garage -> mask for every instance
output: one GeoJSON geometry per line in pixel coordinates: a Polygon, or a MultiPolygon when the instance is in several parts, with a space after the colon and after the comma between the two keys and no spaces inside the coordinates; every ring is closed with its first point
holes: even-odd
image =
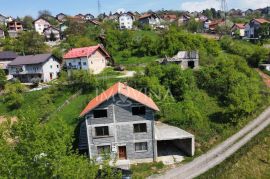
{"type": "Polygon", "coordinates": [[[176,155],[183,156],[193,156],[195,152],[195,142],[194,135],[191,134],[179,128],[165,124],[160,122],[156,122],[155,125],[155,138],[157,146],[156,149],[157,149],[156,154],[157,157],[166,156],[176,155]]]}

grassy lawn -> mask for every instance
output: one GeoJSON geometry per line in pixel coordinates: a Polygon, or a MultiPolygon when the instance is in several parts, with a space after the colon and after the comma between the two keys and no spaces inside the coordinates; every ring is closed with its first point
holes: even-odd
{"type": "Polygon", "coordinates": [[[270,178],[270,127],[269,127],[259,134],[235,154],[216,167],[212,169],[198,178],[202,179],[219,178],[223,179],[232,178],[270,178]]]}
{"type": "Polygon", "coordinates": [[[167,167],[161,162],[154,162],[152,163],[145,163],[134,165],[131,166],[132,176],[132,178],[137,179],[143,179],[151,175],[158,174],[164,171],[167,167]]]}
{"type": "Polygon", "coordinates": [[[149,63],[153,62],[159,58],[157,56],[153,56],[137,57],[131,57],[125,58],[119,55],[119,56],[114,57],[115,59],[116,64],[119,64],[127,66],[139,66],[137,65],[141,66],[146,64],[149,63]]]}

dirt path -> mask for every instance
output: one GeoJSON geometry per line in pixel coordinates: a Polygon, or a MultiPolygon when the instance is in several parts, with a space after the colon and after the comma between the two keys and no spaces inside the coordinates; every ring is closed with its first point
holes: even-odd
{"type": "Polygon", "coordinates": [[[170,179],[168,178],[183,179],[194,178],[200,175],[219,164],[234,153],[249,141],[270,124],[270,107],[261,114],[261,115],[251,122],[238,132],[216,147],[208,152],[196,158],[191,162],[176,168],[167,171],[164,175],[156,176],[149,177],[149,178],[170,179]]]}
{"type": "Polygon", "coordinates": [[[256,70],[259,74],[267,86],[269,89],[270,87],[270,76],[262,72],[261,70],[257,69],[256,70]]]}

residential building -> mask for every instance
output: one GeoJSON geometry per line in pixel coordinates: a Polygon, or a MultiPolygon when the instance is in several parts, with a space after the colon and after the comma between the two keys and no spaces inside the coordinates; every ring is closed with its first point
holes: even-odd
{"type": "Polygon", "coordinates": [[[7,27],[8,25],[8,30],[10,31],[14,31],[19,32],[23,30],[22,22],[16,20],[12,20],[14,21],[8,22],[7,27]]]}
{"type": "Polygon", "coordinates": [[[145,14],[140,17],[138,21],[143,25],[148,25],[152,27],[152,28],[160,26],[161,21],[160,17],[156,14],[155,13],[151,13],[149,14],[145,14]]]}
{"type": "Polygon", "coordinates": [[[133,27],[134,16],[131,15],[127,13],[124,13],[120,15],[119,18],[119,25],[120,29],[132,29],[133,27]]]}
{"type": "Polygon", "coordinates": [[[171,23],[172,22],[176,21],[177,20],[177,16],[175,14],[171,14],[165,13],[167,14],[162,15],[162,19],[166,21],[171,23]]]}
{"type": "Polygon", "coordinates": [[[74,16],[75,17],[82,19],[85,19],[85,16],[82,14],[80,13],[74,16]]]}
{"type": "Polygon", "coordinates": [[[111,21],[118,22],[120,14],[116,12],[116,13],[110,15],[105,17],[103,20],[106,21],[111,21]]]}
{"type": "Polygon", "coordinates": [[[179,51],[176,55],[170,58],[171,57],[166,57],[162,59],[158,60],[160,64],[165,64],[163,65],[170,64],[177,64],[183,69],[191,68],[192,69],[197,69],[199,66],[199,55],[198,51],[179,51]]]}
{"type": "Polygon", "coordinates": [[[61,34],[60,30],[54,27],[51,26],[45,29],[44,30],[43,34],[44,34],[46,41],[57,41],[61,40],[61,34]]]}
{"type": "Polygon", "coordinates": [[[210,21],[212,22],[208,24],[208,29],[210,33],[216,33],[217,27],[221,25],[225,25],[225,20],[223,19],[219,20],[210,21]]]}
{"type": "Polygon", "coordinates": [[[270,6],[266,7],[265,7],[262,12],[263,15],[268,16],[270,17],[270,6]]]}
{"type": "Polygon", "coordinates": [[[262,18],[256,18],[258,19],[253,19],[248,23],[245,25],[245,37],[250,38],[258,38],[258,36],[257,32],[261,26],[262,24],[266,23],[270,23],[270,21],[267,20],[262,18]]]}
{"type": "Polygon", "coordinates": [[[10,63],[8,64],[9,74],[21,81],[21,82],[26,83],[31,83],[33,79],[40,79],[41,82],[48,82],[52,80],[57,78],[61,68],[61,66],[57,58],[55,57],[51,54],[39,54],[35,55],[19,56],[10,63]]]}
{"type": "Polygon", "coordinates": [[[37,19],[33,22],[35,29],[36,33],[37,32],[41,35],[43,34],[44,30],[45,29],[51,26],[51,24],[45,19],[41,17],[37,19]]]}
{"type": "Polygon", "coordinates": [[[191,17],[189,15],[185,14],[183,15],[181,15],[178,20],[178,25],[182,25],[187,23],[190,19],[191,17]]]}
{"type": "Polygon", "coordinates": [[[7,21],[6,22],[6,17],[4,15],[0,14],[0,25],[6,25],[7,21]]]}
{"type": "Polygon", "coordinates": [[[5,38],[5,33],[3,29],[1,27],[0,30],[0,39],[3,38],[5,38]]]}
{"type": "Polygon", "coordinates": [[[22,22],[15,20],[13,20],[7,23],[7,24],[9,36],[10,37],[14,38],[17,37],[19,32],[23,31],[23,29],[22,22]]]}
{"type": "Polygon", "coordinates": [[[231,31],[231,35],[233,36],[237,36],[241,38],[243,38],[245,35],[245,24],[236,23],[232,26],[231,31]]]}
{"type": "Polygon", "coordinates": [[[88,13],[89,14],[85,14],[84,17],[85,20],[91,20],[95,18],[92,14],[88,13]]]}
{"type": "Polygon", "coordinates": [[[14,60],[16,58],[17,58],[18,55],[14,52],[10,51],[4,51],[0,52],[0,69],[4,70],[6,74],[7,76],[8,74],[8,64],[14,60]]]}
{"type": "Polygon", "coordinates": [[[130,161],[130,163],[153,161],[164,155],[164,151],[167,153],[176,149],[190,156],[194,156],[194,136],[181,129],[158,122],[155,122],[155,114],[159,109],[152,99],[141,92],[128,86],[129,85],[118,82],[102,93],[90,101],[83,111],[81,112],[80,117],[84,119],[80,124],[79,145],[79,150],[88,152],[90,158],[95,159],[99,161],[102,160],[103,154],[107,153],[111,156],[112,160],[121,160],[130,161]],[[170,146],[170,150],[166,149],[170,146]]]}
{"type": "Polygon", "coordinates": [[[58,13],[60,14],[57,14],[55,18],[60,22],[63,22],[67,20],[67,15],[63,13],[58,13]]]}
{"type": "Polygon", "coordinates": [[[88,70],[92,72],[93,74],[97,74],[104,70],[109,64],[111,58],[109,54],[106,50],[102,45],[98,45],[94,46],[80,48],[76,48],[72,49],[65,54],[64,57],[65,64],[68,69],[77,69],[88,70]]]}

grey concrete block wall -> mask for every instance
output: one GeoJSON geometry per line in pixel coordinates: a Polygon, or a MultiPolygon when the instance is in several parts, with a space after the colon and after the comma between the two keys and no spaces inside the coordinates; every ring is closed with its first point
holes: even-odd
{"type": "Polygon", "coordinates": [[[154,121],[154,111],[146,107],[146,114],[142,116],[138,116],[132,115],[132,106],[140,106],[142,105],[132,100],[123,101],[118,97],[120,96],[116,96],[98,106],[96,109],[107,109],[107,118],[93,118],[93,112],[88,113],[86,116],[87,121],[89,153],[91,157],[95,157],[98,155],[97,150],[97,146],[107,145],[114,146],[126,146],[127,159],[135,159],[154,158],[154,152],[153,139],[154,139],[152,126],[154,121]],[[95,137],[95,127],[99,126],[108,126],[109,130],[109,137],[95,137]],[[134,133],[134,129],[133,125],[137,123],[147,123],[147,133],[134,133]],[[135,142],[147,142],[147,151],[135,151],[135,142]],[[121,104],[119,106],[119,100],[121,104]]]}

